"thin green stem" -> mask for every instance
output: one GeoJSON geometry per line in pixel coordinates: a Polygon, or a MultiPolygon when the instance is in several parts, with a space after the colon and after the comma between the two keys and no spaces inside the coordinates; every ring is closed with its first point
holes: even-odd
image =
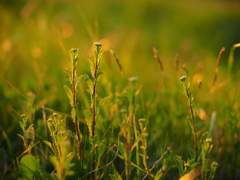
{"type": "Polygon", "coordinates": [[[193,99],[192,94],[189,90],[189,86],[186,81],[187,81],[187,77],[185,76],[184,76],[180,78],[181,82],[182,82],[183,88],[184,89],[188,100],[190,112],[191,117],[190,122],[190,124],[194,138],[195,154],[195,160],[197,163],[198,151],[198,142],[197,131],[195,117],[193,107],[193,99]]]}
{"type": "Polygon", "coordinates": [[[76,116],[76,111],[75,109],[77,104],[76,99],[76,69],[78,57],[78,49],[71,49],[72,55],[72,92],[73,104],[72,111],[74,111],[75,112],[72,118],[73,118],[73,120],[77,137],[77,146],[78,158],[80,161],[82,157],[81,156],[81,143],[80,132],[78,124],[78,118],[76,116]]]}
{"type": "MultiPolygon", "coordinates": [[[[140,157],[139,153],[140,155],[139,150],[139,142],[136,146],[136,163],[139,167],[140,165],[140,160],[139,155],[140,157]]],[[[135,117],[133,123],[134,123],[133,127],[134,125],[134,129],[135,139],[139,138],[138,137],[137,130],[137,126],[135,121],[135,117]]],[[[141,170],[137,169],[137,176],[140,177],[140,171],[141,170]]]]}
{"type": "Polygon", "coordinates": [[[95,53],[94,66],[93,80],[93,84],[92,101],[92,128],[91,126],[92,132],[92,150],[93,156],[92,154],[92,159],[91,170],[93,171],[92,176],[92,180],[95,180],[96,178],[95,172],[96,166],[96,157],[95,159],[96,151],[95,145],[96,131],[96,101],[97,93],[96,95],[97,83],[97,78],[98,70],[100,62],[100,57],[102,44],[100,43],[95,43],[96,49],[95,53]]]}
{"type": "Polygon", "coordinates": [[[195,161],[197,161],[198,153],[198,144],[197,131],[195,119],[195,117],[192,104],[192,96],[190,91],[189,93],[189,89],[186,85],[186,91],[187,97],[189,101],[189,106],[191,117],[191,122],[193,127],[194,133],[193,131],[194,137],[195,153],[195,161]]]}

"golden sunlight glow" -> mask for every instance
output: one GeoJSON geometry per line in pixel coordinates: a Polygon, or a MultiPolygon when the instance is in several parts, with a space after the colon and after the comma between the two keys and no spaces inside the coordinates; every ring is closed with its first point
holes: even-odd
{"type": "Polygon", "coordinates": [[[61,26],[61,31],[63,38],[68,38],[72,36],[74,32],[74,28],[72,24],[66,23],[62,23],[61,26]]]}
{"type": "Polygon", "coordinates": [[[32,56],[33,57],[37,59],[41,57],[42,53],[41,49],[37,47],[36,47],[32,48],[31,54],[32,56]]]}
{"type": "Polygon", "coordinates": [[[12,45],[11,41],[7,40],[6,40],[2,43],[2,47],[3,51],[7,52],[8,51],[11,49],[12,45]]]}

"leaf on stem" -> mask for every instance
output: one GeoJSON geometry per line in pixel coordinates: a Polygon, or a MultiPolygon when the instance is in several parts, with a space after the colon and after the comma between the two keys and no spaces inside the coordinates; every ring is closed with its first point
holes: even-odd
{"type": "Polygon", "coordinates": [[[35,179],[40,173],[40,167],[38,162],[34,156],[30,155],[25,155],[20,161],[20,168],[23,174],[23,176],[27,179],[35,179]]]}
{"type": "Polygon", "coordinates": [[[95,69],[93,60],[89,59],[88,60],[90,67],[91,76],[94,77],[94,75],[95,69]]]}
{"type": "Polygon", "coordinates": [[[74,122],[76,118],[76,112],[75,108],[72,108],[71,112],[71,116],[73,120],[74,122]]]}
{"type": "Polygon", "coordinates": [[[90,94],[91,96],[93,93],[93,83],[90,77],[86,74],[82,75],[84,77],[84,79],[86,82],[89,89],[89,91],[88,91],[90,94]]]}
{"type": "Polygon", "coordinates": [[[87,124],[90,135],[92,135],[92,124],[91,115],[90,111],[86,110],[84,110],[84,113],[83,111],[85,119],[87,124]]]}
{"type": "Polygon", "coordinates": [[[68,70],[64,70],[68,73],[69,77],[70,84],[72,84],[72,72],[68,70]]]}
{"type": "Polygon", "coordinates": [[[180,175],[181,177],[184,173],[184,161],[183,161],[181,156],[175,155],[174,159],[177,166],[179,170],[180,175]]]}
{"type": "Polygon", "coordinates": [[[50,147],[53,152],[54,152],[54,150],[52,144],[48,141],[42,141],[49,147],[50,147]]]}
{"type": "Polygon", "coordinates": [[[80,76],[79,75],[76,79],[75,84],[75,90],[77,88],[78,84],[81,80],[83,77],[83,75],[80,76]]]}
{"type": "Polygon", "coordinates": [[[106,102],[109,98],[110,97],[103,97],[105,98],[101,99],[97,107],[96,112],[96,117],[98,115],[102,107],[106,102]]]}
{"type": "Polygon", "coordinates": [[[104,72],[98,72],[97,75],[97,82],[99,80],[103,73],[104,75],[104,72]]]}
{"type": "Polygon", "coordinates": [[[21,141],[25,142],[25,139],[22,135],[18,134],[17,135],[23,140],[21,141]]]}
{"type": "Polygon", "coordinates": [[[20,121],[19,123],[21,128],[24,133],[25,130],[25,124],[24,123],[20,121]]]}
{"type": "Polygon", "coordinates": [[[64,85],[64,89],[70,101],[70,105],[73,106],[73,99],[72,92],[70,88],[68,86],[64,85]]]}

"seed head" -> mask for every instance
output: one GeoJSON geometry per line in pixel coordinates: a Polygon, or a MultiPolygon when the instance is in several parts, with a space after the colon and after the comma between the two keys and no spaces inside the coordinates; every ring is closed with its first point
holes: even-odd
{"type": "Polygon", "coordinates": [[[102,46],[102,43],[95,43],[95,46],[100,47],[102,46]]]}
{"type": "Polygon", "coordinates": [[[70,50],[74,53],[77,53],[78,52],[78,48],[73,48],[70,50]]]}
{"type": "Polygon", "coordinates": [[[180,78],[181,82],[185,82],[187,78],[187,76],[183,76],[180,78]]]}
{"type": "Polygon", "coordinates": [[[139,80],[138,77],[130,77],[129,80],[131,82],[137,82],[139,80]]]}
{"type": "Polygon", "coordinates": [[[58,117],[58,113],[53,113],[53,117],[56,118],[58,117]]]}

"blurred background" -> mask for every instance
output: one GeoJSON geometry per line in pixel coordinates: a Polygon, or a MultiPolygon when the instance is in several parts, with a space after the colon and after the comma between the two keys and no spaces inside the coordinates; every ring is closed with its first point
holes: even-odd
{"type": "MultiPolygon", "coordinates": [[[[93,42],[102,41],[106,50],[113,49],[120,56],[126,67],[126,71],[131,70],[128,74],[134,73],[130,67],[131,63],[138,61],[145,62],[152,55],[151,48],[156,47],[162,57],[174,56],[178,53],[182,61],[195,61],[196,59],[203,60],[210,57],[216,58],[221,48],[225,46],[224,61],[228,58],[229,51],[232,45],[239,42],[240,38],[240,13],[239,9],[240,5],[239,1],[229,0],[202,1],[196,0],[192,1],[188,0],[184,0],[180,2],[155,0],[141,0],[137,1],[117,0],[114,1],[110,0],[99,1],[93,0],[86,1],[66,0],[52,0],[44,1],[36,0],[28,1],[24,0],[14,1],[7,1],[2,0],[0,6],[1,18],[0,51],[1,75],[10,81],[25,77],[32,78],[44,72],[45,67],[48,74],[51,67],[60,69],[68,63],[68,50],[73,47],[80,47],[80,58],[85,59],[89,56],[88,52],[93,42]],[[12,70],[19,73],[11,73],[12,70]]],[[[240,56],[239,50],[235,52],[237,62],[240,56]]],[[[19,86],[23,86],[21,81],[17,81],[19,86]]]]}
{"type": "MultiPolygon", "coordinates": [[[[147,89],[146,94],[156,90],[155,82],[159,79],[158,65],[154,59],[152,50],[153,46],[158,50],[165,69],[166,74],[172,74],[175,67],[175,58],[177,53],[181,64],[187,64],[190,77],[194,75],[196,71],[205,72],[205,81],[213,75],[219,51],[222,47],[226,48],[221,61],[220,69],[225,72],[230,49],[233,45],[240,42],[240,1],[234,0],[183,0],[179,1],[147,0],[131,1],[125,0],[19,0],[1,0],[0,5],[0,123],[1,129],[8,134],[8,138],[12,140],[13,148],[19,145],[19,139],[16,135],[19,130],[19,114],[31,112],[32,103],[36,105],[36,109],[44,105],[58,111],[69,112],[68,105],[60,102],[68,102],[67,98],[64,93],[63,86],[68,80],[65,69],[69,69],[70,63],[68,52],[71,48],[75,47],[80,49],[78,69],[80,75],[89,71],[86,59],[92,58],[92,46],[94,42],[102,42],[104,53],[101,67],[106,74],[108,79],[118,83],[120,74],[116,63],[109,50],[114,50],[122,64],[125,77],[137,76],[147,89]]],[[[240,64],[240,49],[236,49],[235,54],[233,71],[237,72],[240,64]]],[[[185,75],[185,71],[181,71],[178,76],[185,75]]],[[[5,143],[4,137],[0,143],[5,143]]]]}
{"type": "MultiPolygon", "coordinates": [[[[65,65],[67,61],[66,52],[73,47],[79,47],[82,53],[80,55],[82,59],[88,57],[88,51],[94,41],[102,41],[105,46],[105,50],[112,49],[123,56],[124,61],[134,61],[133,59],[143,59],[149,55],[150,50],[154,45],[159,51],[162,56],[179,53],[183,60],[190,61],[198,57],[200,60],[205,54],[216,57],[221,48],[226,47],[226,57],[232,45],[239,42],[240,36],[240,20],[239,1],[229,0],[230,1],[218,0],[212,1],[184,0],[180,2],[153,0],[141,0],[136,2],[123,0],[119,1],[113,1],[109,0],[99,1],[52,0],[44,1],[36,0],[28,1],[24,0],[14,1],[7,1],[1,0],[1,50],[0,54],[1,66],[1,75],[7,76],[9,71],[16,69],[23,75],[38,67],[39,74],[46,67],[65,65]],[[129,57],[124,57],[127,53],[129,57]],[[23,68],[27,65],[28,68],[23,68]]],[[[236,55],[239,59],[240,52],[236,51],[236,55]]]]}
{"type": "MultiPolygon", "coordinates": [[[[99,41],[103,43],[106,58],[105,70],[111,77],[117,80],[118,76],[113,76],[118,69],[115,62],[108,50],[113,49],[121,61],[126,77],[137,76],[151,85],[158,77],[156,64],[153,59],[152,47],[156,47],[164,64],[170,72],[174,66],[176,53],[179,55],[179,63],[193,65],[189,70],[192,75],[196,68],[213,72],[219,51],[223,47],[227,48],[222,58],[221,67],[226,67],[230,49],[235,44],[240,42],[240,1],[228,0],[199,1],[183,0],[179,2],[172,1],[150,0],[129,1],[125,0],[106,0],[102,1],[90,0],[86,1],[80,0],[20,0],[16,1],[2,0],[0,4],[0,72],[1,82],[0,97],[2,102],[12,99],[17,109],[22,106],[21,101],[26,98],[28,92],[44,97],[46,91],[50,102],[58,94],[61,98],[62,88],[57,93],[57,88],[61,87],[61,81],[66,75],[64,69],[70,68],[68,52],[73,46],[80,49],[79,59],[80,59],[79,71],[88,71],[86,59],[91,57],[93,43],[99,41]],[[15,95],[22,98],[19,103],[15,95]]],[[[235,50],[235,70],[240,60],[240,50],[235,50]]],[[[2,115],[11,110],[6,104],[1,103],[2,115]]],[[[1,125],[5,126],[10,121],[1,121],[1,125]]]]}

